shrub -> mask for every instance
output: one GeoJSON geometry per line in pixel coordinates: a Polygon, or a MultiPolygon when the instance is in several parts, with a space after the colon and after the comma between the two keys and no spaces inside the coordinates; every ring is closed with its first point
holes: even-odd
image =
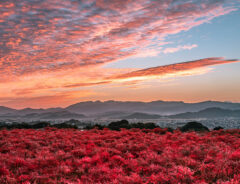
{"type": "Polygon", "coordinates": [[[48,127],[42,130],[24,129],[0,130],[0,183],[65,183],[130,183],[167,183],[171,184],[180,183],[216,183],[220,184],[229,183],[239,183],[240,169],[240,130],[227,130],[198,133],[196,132],[189,132],[183,133],[177,130],[170,134],[167,129],[156,128],[154,129],[121,129],[121,131],[113,131],[106,128],[102,130],[95,129],[82,131],[73,129],[59,129],[52,127],[48,127]]]}

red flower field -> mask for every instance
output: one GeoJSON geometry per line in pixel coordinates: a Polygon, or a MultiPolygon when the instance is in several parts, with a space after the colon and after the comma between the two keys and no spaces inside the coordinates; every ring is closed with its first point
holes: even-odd
{"type": "Polygon", "coordinates": [[[209,183],[235,184],[240,183],[240,130],[222,130],[203,133],[194,133],[196,132],[183,133],[176,131],[173,133],[168,132],[164,129],[145,130],[135,129],[116,131],[112,131],[107,129],[83,131],[70,129],[63,129],[47,128],[43,130],[36,130],[28,129],[0,130],[0,184],[9,183],[83,183],[127,183],[131,184],[146,183],[194,183],[198,184],[209,183]]]}

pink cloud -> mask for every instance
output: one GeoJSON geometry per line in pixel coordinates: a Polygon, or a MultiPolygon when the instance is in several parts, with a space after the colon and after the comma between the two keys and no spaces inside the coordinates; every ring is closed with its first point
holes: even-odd
{"type": "MultiPolygon", "coordinates": [[[[174,1],[166,0],[155,1],[151,0],[140,0],[136,1],[130,0],[123,1],[115,0],[64,1],[50,0],[38,0],[34,1],[22,0],[21,1],[9,0],[1,3],[0,16],[0,37],[1,41],[0,46],[0,72],[2,79],[6,80],[12,76],[18,76],[38,72],[50,72],[92,65],[100,65],[138,55],[152,45],[158,45],[164,42],[165,37],[170,34],[174,34],[191,29],[193,27],[209,21],[218,16],[223,15],[235,10],[234,3],[228,3],[223,0],[192,1],[192,2],[181,0],[176,3],[174,1]]],[[[151,50],[152,54],[156,54],[158,48],[154,46],[151,50]]],[[[190,49],[190,47],[186,47],[181,49],[190,49]]],[[[172,52],[169,48],[166,52],[172,52]]]]}
{"type": "MultiPolygon", "coordinates": [[[[142,77],[146,78],[152,76],[162,76],[170,74],[174,74],[176,73],[190,71],[196,69],[205,67],[210,66],[224,64],[238,62],[240,62],[240,60],[226,60],[223,58],[206,58],[204,59],[203,59],[192,61],[185,62],[167,65],[149,68],[144,69],[135,71],[113,77],[111,78],[116,79],[129,79],[134,78],[132,79],[136,80],[136,78],[142,77]]],[[[191,76],[191,72],[187,74],[191,76]]]]}

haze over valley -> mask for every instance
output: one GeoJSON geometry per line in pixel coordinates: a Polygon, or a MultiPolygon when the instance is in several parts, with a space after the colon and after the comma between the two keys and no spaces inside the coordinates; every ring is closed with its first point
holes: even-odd
{"type": "Polygon", "coordinates": [[[87,124],[107,124],[112,121],[117,120],[125,119],[131,122],[153,122],[163,127],[173,127],[175,128],[187,122],[195,120],[201,122],[205,125],[208,125],[211,129],[217,126],[221,126],[225,128],[239,128],[240,124],[240,103],[223,102],[213,101],[207,101],[195,103],[187,103],[175,101],[161,101],[143,102],[133,101],[135,102],[127,101],[87,101],[71,105],[65,108],[59,108],[37,109],[27,108],[18,110],[1,106],[0,109],[0,117],[1,121],[10,123],[15,122],[24,122],[47,121],[53,123],[63,122],[71,119],[75,119],[87,124]]]}

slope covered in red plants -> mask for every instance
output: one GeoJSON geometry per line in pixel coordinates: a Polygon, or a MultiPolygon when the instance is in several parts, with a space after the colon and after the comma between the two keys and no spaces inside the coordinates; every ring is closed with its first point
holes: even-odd
{"type": "Polygon", "coordinates": [[[216,131],[204,133],[182,133],[178,131],[171,133],[158,128],[153,130],[142,130],[136,129],[116,131],[106,130],[108,129],[83,131],[71,129],[60,129],[48,128],[44,130],[20,129],[9,130],[0,130],[0,183],[105,183],[130,183],[134,184],[143,183],[212,183],[237,184],[240,180],[240,130],[216,131]]]}

